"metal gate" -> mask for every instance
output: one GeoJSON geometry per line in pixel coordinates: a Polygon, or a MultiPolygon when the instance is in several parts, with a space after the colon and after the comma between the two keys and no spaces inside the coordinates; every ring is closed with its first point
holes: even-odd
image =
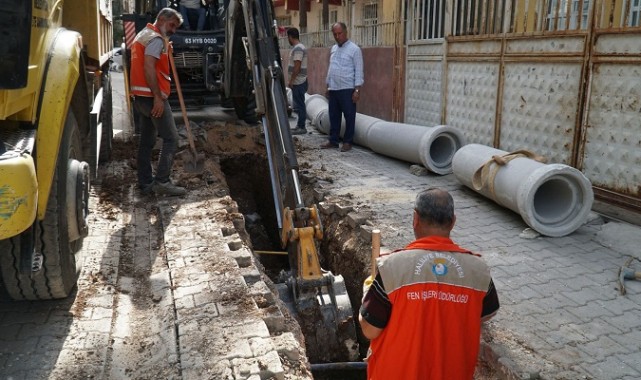
{"type": "Polygon", "coordinates": [[[424,125],[446,124],[459,128],[470,141],[509,151],[528,149],[545,156],[552,162],[564,163],[580,169],[591,180],[597,196],[641,212],[641,26],[641,0],[407,0],[405,4],[407,48],[405,122],[424,125]]]}

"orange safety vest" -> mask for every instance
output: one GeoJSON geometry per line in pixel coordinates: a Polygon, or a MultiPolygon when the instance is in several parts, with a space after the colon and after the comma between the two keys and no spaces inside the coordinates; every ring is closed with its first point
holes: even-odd
{"type": "Polygon", "coordinates": [[[431,236],[414,242],[403,250],[381,257],[378,266],[385,288],[393,308],[389,322],[379,337],[371,341],[371,355],[368,361],[368,380],[386,380],[390,379],[417,380],[429,379],[468,380],[473,378],[479,350],[483,300],[491,280],[488,266],[475,255],[459,247],[447,238],[431,236]]]}
{"type": "MultiPolygon", "coordinates": [[[[132,94],[137,96],[154,97],[146,79],[144,69],[145,51],[146,47],[152,39],[159,37],[164,39],[159,29],[149,22],[146,27],[136,35],[132,48],[131,56],[130,89],[132,94]]],[[[171,79],[169,73],[169,59],[166,46],[166,43],[159,58],[156,63],[156,72],[157,82],[164,98],[168,98],[171,90],[171,79]]]]}

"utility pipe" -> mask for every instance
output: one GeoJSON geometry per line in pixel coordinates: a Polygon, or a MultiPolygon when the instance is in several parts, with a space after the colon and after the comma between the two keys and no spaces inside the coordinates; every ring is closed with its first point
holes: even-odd
{"type": "MultiPolygon", "coordinates": [[[[434,173],[444,175],[452,172],[451,163],[455,152],[465,144],[463,135],[453,127],[442,125],[431,127],[401,123],[389,122],[362,114],[358,113],[356,115],[354,142],[359,145],[367,147],[377,153],[414,163],[419,163],[434,173]]],[[[330,128],[327,98],[317,94],[306,97],[306,108],[308,116],[314,126],[325,134],[329,134],[330,128]]],[[[343,136],[346,124],[342,119],[340,135],[343,136]]]]}
{"type": "Polygon", "coordinates": [[[311,368],[312,372],[331,371],[336,371],[340,370],[343,371],[347,370],[362,371],[367,371],[367,362],[338,362],[336,363],[325,363],[311,364],[311,368]]]}
{"type": "Polygon", "coordinates": [[[477,144],[468,144],[455,153],[452,165],[454,175],[466,186],[521,215],[526,224],[543,235],[554,237],[565,236],[573,232],[586,222],[594,200],[593,190],[590,182],[579,170],[563,164],[544,164],[542,158],[524,150],[512,153],[477,144]]]}

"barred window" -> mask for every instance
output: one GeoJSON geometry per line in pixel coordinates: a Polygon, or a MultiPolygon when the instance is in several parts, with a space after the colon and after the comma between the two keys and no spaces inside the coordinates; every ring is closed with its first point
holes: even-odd
{"type": "Polygon", "coordinates": [[[444,37],[444,26],[445,0],[410,0],[410,5],[408,8],[408,34],[409,40],[424,40],[435,39],[444,37]]]}
{"type": "Polygon", "coordinates": [[[509,0],[458,0],[454,2],[453,21],[453,35],[487,35],[503,33],[503,21],[505,17],[510,17],[511,15],[506,15],[506,4],[509,0]]]}
{"type": "Polygon", "coordinates": [[[590,2],[589,0],[550,0],[547,7],[546,30],[554,31],[555,30],[568,30],[587,29],[588,25],[587,26],[589,12],[590,2]]]}
{"type": "Polygon", "coordinates": [[[633,0],[631,5],[630,7],[630,11],[628,21],[628,26],[640,26],[641,10],[641,0],[633,0]]]}
{"type": "Polygon", "coordinates": [[[373,0],[375,1],[370,0],[363,4],[363,15],[362,13],[363,26],[360,38],[360,43],[366,46],[373,46],[377,45],[378,41],[378,29],[375,27],[378,23],[378,0],[373,0]]]}

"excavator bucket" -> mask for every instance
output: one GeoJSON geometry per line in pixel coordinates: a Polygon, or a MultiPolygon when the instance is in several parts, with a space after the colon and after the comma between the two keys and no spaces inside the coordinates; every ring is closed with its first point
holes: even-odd
{"type": "Polygon", "coordinates": [[[317,253],[315,241],[322,239],[322,229],[316,207],[307,208],[299,208],[293,211],[286,208],[283,213],[284,226],[281,237],[283,245],[288,245],[290,256],[290,271],[285,283],[277,285],[279,296],[299,322],[306,338],[307,353],[312,363],[358,361],[359,350],[352,307],[343,277],[321,269],[317,253]],[[292,227],[296,223],[303,222],[307,227],[292,227]]]}
{"type": "Polygon", "coordinates": [[[311,363],[342,362],[359,361],[359,350],[354,321],[353,313],[343,277],[339,275],[335,276],[328,272],[324,275],[322,280],[309,283],[290,277],[286,283],[276,284],[280,299],[286,304],[288,309],[298,320],[306,340],[307,354],[311,363]]]}

